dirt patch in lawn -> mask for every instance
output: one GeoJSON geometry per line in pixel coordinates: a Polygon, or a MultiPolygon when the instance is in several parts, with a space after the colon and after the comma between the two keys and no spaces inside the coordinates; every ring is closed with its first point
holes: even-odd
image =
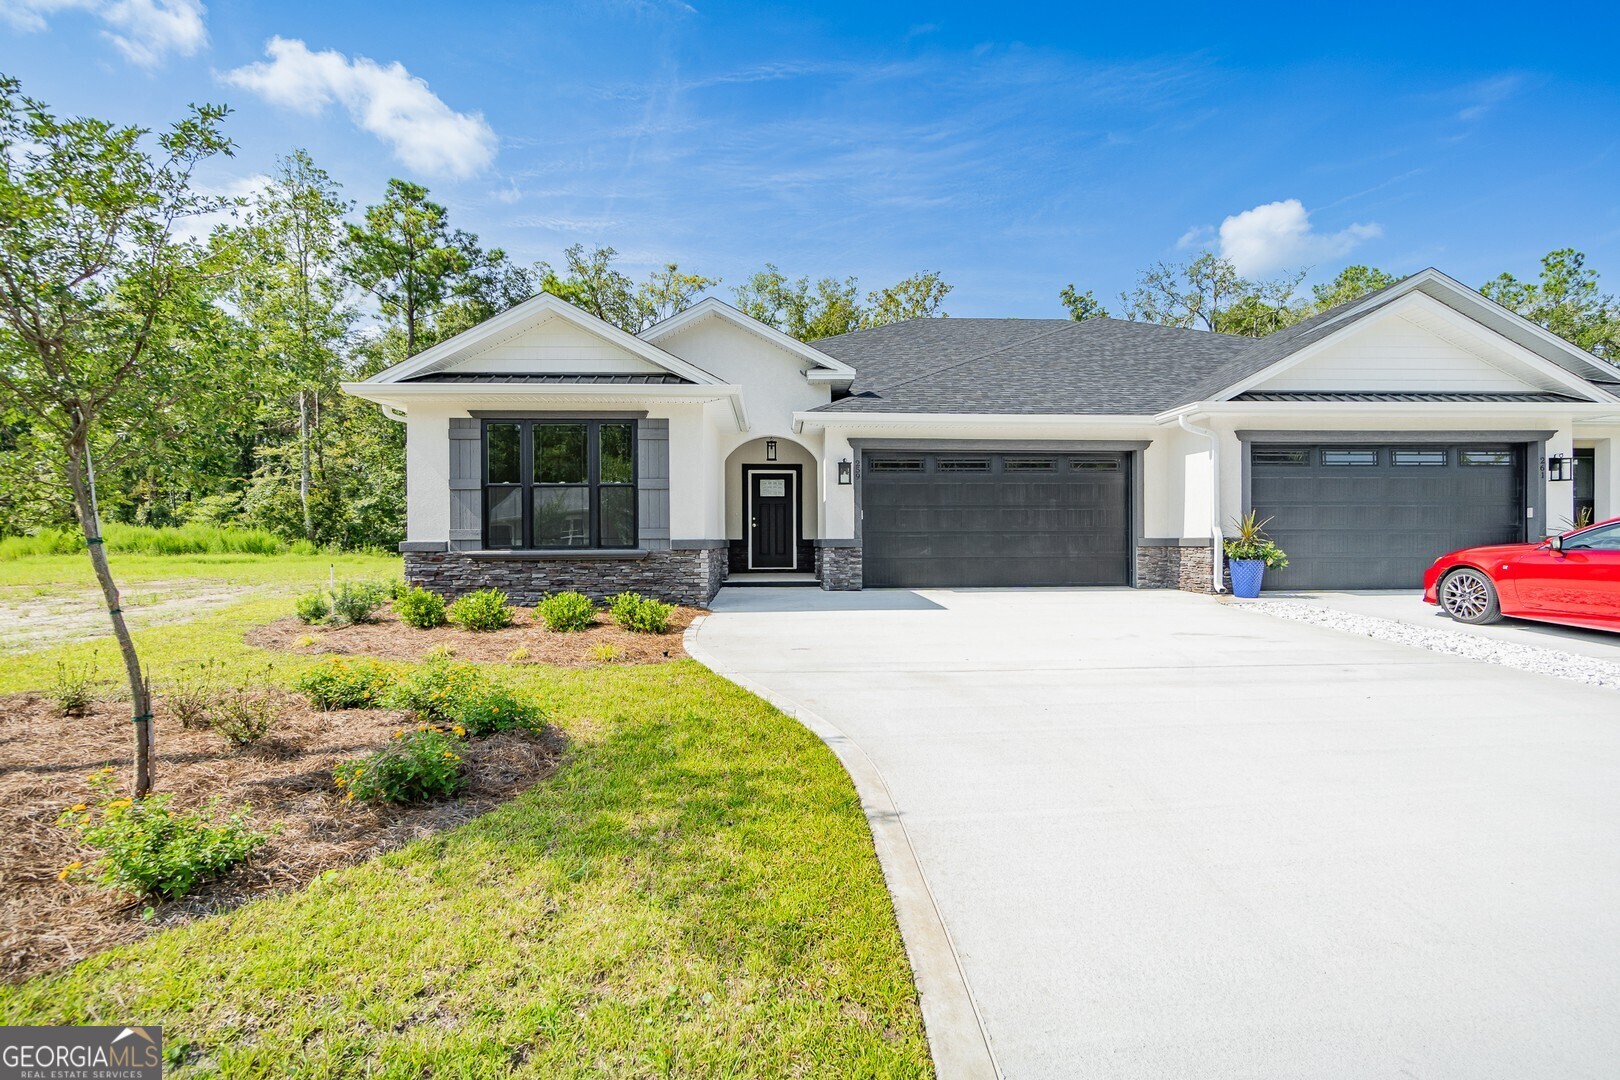
{"type": "MultiPolygon", "coordinates": [[[[0,587],[0,657],[77,641],[110,636],[105,600],[98,588],[61,584],[0,587]]],[[[124,590],[121,599],[126,618],[135,629],[189,620],[232,603],[265,594],[265,587],[235,586],[209,579],[143,581],[124,590]]]]}
{"type": "Polygon", "coordinates": [[[679,606],[671,616],[669,632],[662,634],[635,633],[621,629],[603,614],[592,627],[579,632],[550,632],[532,618],[532,610],[518,609],[514,625],[503,630],[475,633],[451,625],[428,630],[407,627],[390,611],[383,612],[379,623],[338,627],[309,626],[291,617],[251,629],[245,636],[247,644],[262,648],[305,653],[354,655],[405,661],[419,661],[431,650],[448,647],[456,659],[469,661],[538,663],[572,667],[617,663],[641,664],[658,663],[685,657],[682,632],[703,610],[679,606]]]}
{"type": "Polygon", "coordinates": [[[60,870],[75,859],[89,864],[95,853],[81,846],[74,831],[55,824],[63,809],[93,797],[87,774],[111,764],[127,780],[131,730],[127,703],[98,702],[87,717],[62,719],[45,699],[29,695],[0,696],[0,880],[0,979],[15,981],[61,967],[107,947],[139,938],[155,929],[227,909],[272,892],[304,886],[325,870],[350,864],[468,821],[554,772],[563,748],[559,735],[505,734],[469,740],[465,757],[467,785],[457,799],[415,806],[375,807],[341,800],[331,780],[338,761],[381,748],[406,721],[401,713],[385,710],[316,712],[298,695],[275,692],[282,713],[270,736],[251,749],[234,749],[216,732],[184,730],[166,719],[162,698],[155,703],[159,721],[156,790],[173,793],[176,807],[201,807],[219,795],[223,809],[251,803],[253,825],[262,832],[280,826],[248,864],[178,901],[155,903],[146,919],[147,902],[87,884],[58,880],[60,870]]]}

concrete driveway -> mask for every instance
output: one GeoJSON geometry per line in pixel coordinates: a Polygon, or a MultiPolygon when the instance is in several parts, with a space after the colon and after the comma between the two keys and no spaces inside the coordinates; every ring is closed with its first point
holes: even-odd
{"type": "MultiPolygon", "coordinates": [[[[1620,1064],[1620,693],[1299,624],[1182,593],[1087,590],[823,593],[812,590],[727,589],[692,637],[698,655],[779,701],[846,735],[882,777],[859,779],[868,802],[890,798],[968,988],[996,1067],[1005,1077],[1447,1077],[1614,1077],[1620,1064]]],[[[901,889],[901,920],[915,955],[922,912],[915,890],[901,889]]],[[[879,824],[879,849],[893,883],[900,861],[879,824]]],[[[944,1031],[936,1009],[930,1035],[960,1049],[966,1031],[944,1031]]],[[[970,1057],[951,1051],[941,1065],[972,1072],[970,1057]]],[[[941,956],[920,956],[942,978],[941,956]]]]}

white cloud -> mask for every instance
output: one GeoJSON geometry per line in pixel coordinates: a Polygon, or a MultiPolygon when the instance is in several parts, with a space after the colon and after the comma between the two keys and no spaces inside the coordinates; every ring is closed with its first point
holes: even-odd
{"type": "Polygon", "coordinates": [[[1382,227],[1376,224],[1353,224],[1336,233],[1326,234],[1313,231],[1307,211],[1297,198],[1260,205],[1224,219],[1218,229],[1220,252],[1243,275],[1260,274],[1286,266],[1306,264],[1347,254],[1364,241],[1382,235],[1382,227]]]}
{"type": "Polygon", "coordinates": [[[0,14],[18,31],[35,32],[47,29],[47,18],[65,11],[83,11],[93,15],[109,27],[101,33],[132,62],[144,67],[156,67],[172,53],[184,56],[194,55],[207,43],[208,37],[204,19],[206,8],[197,0],[9,0],[0,6],[0,14]]]}
{"type": "Polygon", "coordinates": [[[410,168],[429,173],[463,177],[481,172],[494,162],[498,138],[480,113],[456,113],[429,89],[428,84],[396,62],[385,66],[364,57],[350,58],[334,50],[313,52],[301,41],[274,37],[265,46],[269,59],[227,72],[222,77],[227,82],[253,92],[274,105],[316,116],[335,101],[347,109],[354,123],[390,145],[397,159],[410,168]]]}

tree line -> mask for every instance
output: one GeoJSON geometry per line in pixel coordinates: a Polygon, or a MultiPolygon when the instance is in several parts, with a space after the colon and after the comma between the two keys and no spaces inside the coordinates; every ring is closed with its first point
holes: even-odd
{"type": "MultiPolygon", "coordinates": [[[[1292,269],[1265,280],[1245,279],[1231,262],[1209,251],[1182,263],[1159,262],[1139,273],[1135,286],[1118,297],[1122,318],[1251,337],[1262,337],[1401,281],[1401,276],[1363,264],[1346,267],[1331,280],[1301,291],[1310,268],[1292,269]]],[[[1620,301],[1602,290],[1597,272],[1587,265],[1584,252],[1565,247],[1543,255],[1539,279],[1521,280],[1506,271],[1480,286],[1479,292],[1574,344],[1605,359],[1620,360],[1620,301]]],[[[1110,315],[1092,290],[1078,291],[1072,283],[1060,291],[1059,300],[1075,321],[1110,315]]]]}

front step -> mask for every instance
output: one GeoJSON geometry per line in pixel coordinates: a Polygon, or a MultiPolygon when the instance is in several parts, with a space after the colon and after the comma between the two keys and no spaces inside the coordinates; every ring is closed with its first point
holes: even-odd
{"type": "Polygon", "coordinates": [[[813,573],[774,572],[746,572],[730,575],[721,582],[721,587],[771,587],[775,588],[788,587],[819,587],[819,582],[813,573]]]}

